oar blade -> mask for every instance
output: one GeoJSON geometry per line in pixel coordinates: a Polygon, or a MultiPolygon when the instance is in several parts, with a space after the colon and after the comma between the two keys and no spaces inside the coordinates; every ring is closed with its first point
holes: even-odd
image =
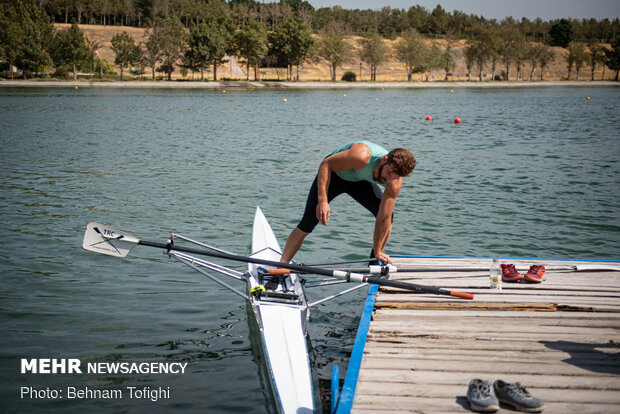
{"type": "Polygon", "coordinates": [[[103,224],[92,222],[87,225],[84,237],[82,247],[86,250],[108,255],[119,257],[126,257],[132,248],[139,244],[140,240],[129,234],[103,224]]]}

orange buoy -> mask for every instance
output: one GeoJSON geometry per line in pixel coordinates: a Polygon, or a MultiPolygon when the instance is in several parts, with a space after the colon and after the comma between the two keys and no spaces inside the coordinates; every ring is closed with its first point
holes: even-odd
{"type": "Polygon", "coordinates": [[[431,121],[432,119],[432,118],[430,115],[426,117],[427,122],[428,121],[431,121]]]}
{"type": "Polygon", "coordinates": [[[460,124],[461,123],[461,119],[458,117],[457,116],[454,120],[455,125],[456,124],[460,124]]]}
{"type": "Polygon", "coordinates": [[[590,100],[592,98],[588,96],[588,97],[585,98],[588,100],[590,100]]]}

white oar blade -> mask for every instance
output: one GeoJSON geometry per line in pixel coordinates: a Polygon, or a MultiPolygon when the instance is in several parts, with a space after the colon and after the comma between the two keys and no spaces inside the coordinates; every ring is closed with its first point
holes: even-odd
{"type": "Polygon", "coordinates": [[[91,222],[87,226],[83,241],[83,248],[86,250],[113,256],[122,257],[126,257],[130,250],[138,244],[140,240],[134,236],[108,226],[99,223],[91,222]]]}

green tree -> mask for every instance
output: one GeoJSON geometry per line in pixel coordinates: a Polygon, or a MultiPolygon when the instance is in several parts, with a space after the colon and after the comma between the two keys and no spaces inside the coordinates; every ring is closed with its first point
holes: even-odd
{"type": "Polygon", "coordinates": [[[498,47],[497,43],[499,37],[496,31],[495,31],[490,28],[485,28],[481,27],[474,31],[473,36],[473,40],[470,40],[468,48],[469,57],[472,58],[478,67],[478,71],[479,81],[482,81],[483,70],[486,63],[493,58],[498,51],[498,47]]]}
{"type": "MultiPolygon", "coordinates": [[[[506,65],[506,81],[510,81],[510,68],[512,64],[522,59],[522,53],[525,43],[523,36],[519,30],[513,27],[506,29],[502,32],[503,46],[500,53],[506,65]]],[[[520,74],[520,67],[518,72],[520,74]]]]}
{"type": "Polygon", "coordinates": [[[146,40],[144,43],[144,50],[143,57],[145,62],[147,66],[152,68],[152,79],[155,80],[155,75],[157,64],[161,54],[158,38],[158,33],[152,28],[145,33],[146,40]]]}
{"type": "Polygon", "coordinates": [[[293,18],[284,21],[276,25],[273,32],[270,36],[270,40],[272,52],[281,58],[284,63],[289,67],[289,79],[293,81],[293,74],[292,70],[293,66],[297,66],[297,79],[299,79],[299,67],[308,57],[314,42],[311,36],[312,30],[309,24],[302,19],[293,18]]]}
{"type": "Polygon", "coordinates": [[[136,45],[135,40],[125,31],[114,36],[111,41],[112,45],[112,49],[115,54],[115,64],[120,66],[121,70],[121,82],[124,78],[124,70],[125,66],[135,64],[140,60],[141,55],[141,51],[138,45],[136,45]]]}
{"type": "Polygon", "coordinates": [[[445,71],[445,75],[444,80],[447,81],[448,79],[448,74],[454,70],[456,66],[456,63],[451,53],[450,52],[450,48],[447,48],[442,54],[440,60],[440,64],[441,68],[445,71]]]}
{"type": "Polygon", "coordinates": [[[329,62],[332,83],[336,81],[336,71],[338,67],[350,61],[351,55],[349,46],[345,41],[343,37],[343,32],[336,25],[331,25],[322,35],[322,42],[319,54],[329,62]]]}
{"type": "Polygon", "coordinates": [[[525,63],[533,49],[530,43],[526,42],[524,37],[522,40],[516,44],[514,57],[517,70],[517,81],[522,81],[524,77],[523,71],[525,63]]]}
{"type": "Polygon", "coordinates": [[[471,81],[471,73],[477,58],[477,53],[476,49],[472,44],[465,49],[464,53],[465,61],[468,77],[468,81],[471,81]]]}
{"type": "Polygon", "coordinates": [[[576,80],[579,80],[579,73],[584,64],[587,59],[587,53],[583,44],[581,43],[572,42],[568,47],[568,51],[569,53],[566,59],[568,68],[568,80],[572,79],[571,78],[571,74],[573,66],[575,67],[576,75],[576,80]]]}
{"type": "Polygon", "coordinates": [[[495,75],[497,67],[497,63],[502,59],[501,53],[504,44],[502,36],[500,32],[497,27],[491,26],[487,30],[487,39],[490,43],[489,52],[489,60],[491,67],[492,79],[495,79],[495,75]]]}
{"type": "Polygon", "coordinates": [[[536,44],[529,49],[528,54],[526,60],[531,64],[530,81],[534,80],[533,79],[535,70],[537,66],[541,66],[541,80],[543,80],[543,72],[544,68],[552,61],[555,55],[552,49],[545,45],[541,44],[536,44]]]}
{"type": "MultiPolygon", "coordinates": [[[[91,78],[94,73],[95,67],[95,61],[98,60],[98,51],[102,46],[96,41],[92,41],[86,37],[85,44],[89,60],[90,60],[91,64],[90,73],[91,71],[91,78]]],[[[102,70],[100,70],[100,79],[102,76],[102,70]]],[[[102,67],[101,65],[98,66],[102,67]]]]}
{"type": "Polygon", "coordinates": [[[376,32],[368,37],[360,40],[361,48],[360,56],[361,60],[370,66],[371,76],[371,81],[376,81],[376,75],[377,67],[386,62],[390,54],[390,49],[388,45],[384,43],[382,37],[376,32]]]}
{"type": "Polygon", "coordinates": [[[588,62],[591,68],[591,80],[594,81],[594,74],[596,65],[604,63],[605,53],[605,49],[602,45],[598,44],[590,44],[589,49],[588,62]]]}
{"type": "Polygon", "coordinates": [[[552,25],[549,31],[550,43],[551,46],[557,46],[561,47],[566,48],[573,39],[573,29],[570,21],[565,19],[561,19],[560,21],[552,25]]]}
{"type": "Polygon", "coordinates": [[[13,80],[14,74],[13,67],[20,54],[21,45],[22,43],[23,33],[15,7],[10,6],[5,9],[0,9],[0,59],[6,60],[10,66],[10,75],[13,80]]]}
{"type": "Polygon", "coordinates": [[[162,63],[160,69],[167,73],[167,78],[170,81],[177,61],[182,57],[186,42],[186,30],[177,18],[169,16],[165,19],[156,19],[153,29],[151,33],[152,39],[156,44],[158,61],[162,63]]]}
{"type": "Polygon", "coordinates": [[[228,62],[227,55],[231,50],[233,43],[233,34],[230,26],[221,24],[214,20],[210,20],[206,25],[205,30],[204,45],[208,54],[208,63],[213,66],[213,80],[217,81],[217,67],[222,64],[228,62]]]}
{"type": "Polygon", "coordinates": [[[555,53],[552,48],[543,45],[538,53],[538,63],[540,67],[540,80],[543,81],[544,79],[544,70],[555,58],[555,53]]]}
{"type": "Polygon", "coordinates": [[[434,44],[430,47],[426,47],[424,50],[424,56],[422,64],[418,69],[424,72],[426,81],[427,82],[429,81],[429,77],[433,70],[441,68],[441,58],[442,52],[436,44],[434,44]]]}
{"type": "Polygon", "coordinates": [[[437,35],[446,33],[446,31],[450,23],[449,16],[439,3],[431,13],[429,20],[430,29],[430,33],[437,35]]]}
{"type": "Polygon", "coordinates": [[[262,58],[266,56],[268,52],[268,46],[267,44],[268,38],[266,26],[262,23],[255,21],[247,21],[243,27],[235,35],[235,41],[237,53],[246,65],[246,72],[247,80],[250,80],[250,67],[254,68],[254,80],[258,79],[258,67],[262,58]]]}
{"type": "Polygon", "coordinates": [[[56,35],[54,59],[56,66],[59,66],[69,64],[72,66],[73,78],[76,81],[77,77],[79,63],[89,56],[89,51],[83,33],[79,28],[75,21],[70,27],[65,30],[58,32],[56,35]]]}
{"type": "Polygon", "coordinates": [[[620,63],[620,35],[611,42],[611,50],[606,50],[605,55],[605,63],[608,68],[615,71],[615,81],[618,81],[619,77],[620,63]]]}
{"type": "Polygon", "coordinates": [[[188,47],[185,53],[185,61],[187,66],[193,70],[199,70],[201,75],[201,80],[204,80],[204,71],[211,63],[211,51],[208,46],[209,40],[209,25],[202,23],[197,26],[194,26],[190,28],[188,40],[188,47]]]}
{"type": "Polygon", "coordinates": [[[400,62],[404,63],[406,68],[408,81],[412,81],[412,74],[416,71],[416,67],[423,64],[426,48],[421,36],[416,29],[411,29],[402,35],[404,36],[397,42],[395,48],[395,56],[400,62]]]}
{"type": "Polygon", "coordinates": [[[0,52],[11,66],[11,71],[14,65],[22,68],[23,77],[27,78],[27,70],[36,70],[51,63],[51,59],[48,50],[53,42],[53,29],[46,14],[39,8],[33,0],[17,0],[2,7],[2,28],[0,28],[0,52]]]}

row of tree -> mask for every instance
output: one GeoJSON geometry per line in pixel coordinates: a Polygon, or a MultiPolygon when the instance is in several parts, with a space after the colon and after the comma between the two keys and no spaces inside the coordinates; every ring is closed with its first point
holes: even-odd
{"type": "MultiPolygon", "coordinates": [[[[539,18],[532,20],[524,18],[519,21],[509,17],[499,21],[457,11],[448,12],[439,4],[431,11],[418,5],[405,9],[385,7],[378,10],[351,10],[336,6],[316,9],[305,0],[281,0],[277,2],[249,0],[231,0],[227,2],[220,0],[36,0],[40,7],[51,17],[52,21],[68,23],[73,20],[79,23],[109,25],[128,25],[140,27],[150,27],[156,18],[164,18],[170,15],[179,16],[187,27],[209,20],[213,13],[219,14],[222,10],[234,20],[239,28],[249,20],[258,21],[273,29],[276,24],[292,18],[300,18],[310,24],[314,33],[325,30],[335,23],[346,33],[364,36],[376,32],[385,37],[394,38],[413,29],[427,37],[452,36],[460,38],[469,38],[474,35],[478,25],[518,29],[530,41],[554,44],[553,30],[562,20],[545,21],[539,18]]],[[[620,32],[620,22],[618,18],[612,20],[605,18],[601,20],[591,19],[570,19],[562,21],[570,26],[572,41],[587,43],[597,42],[610,43],[620,32]]]]}
{"type": "MultiPolygon", "coordinates": [[[[321,32],[319,37],[313,36],[311,25],[301,18],[292,18],[279,22],[270,30],[263,22],[247,19],[241,27],[221,8],[213,10],[208,19],[187,29],[178,17],[156,18],[146,33],[144,41],[139,43],[125,32],[114,36],[112,44],[116,65],[120,66],[122,80],[126,68],[132,66],[151,67],[153,79],[156,71],[166,72],[169,81],[176,67],[200,73],[203,80],[205,70],[212,67],[213,79],[217,81],[217,67],[226,62],[228,56],[237,56],[245,65],[248,80],[252,68],[257,79],[259,66],[270,64],[288,68],[288,79],[294,79],[293,69],[297,68],[298,79],[300,66],[306,62],[317,62],[322,58],[329,63],[332,81],[337,79],[336,70],[353,59],[352,45],[344,39],[346,33],[339,24],[333,23],[321,32]]],[[[107,63],[97,55],[101,45],[86,38],[75,22],[68,30],[55,31],[47,15],[31,0],[15,0],[14,6],[4,8],[0,18],[0,57],[23,68],[37,70],[43,66],[71,67],[75,78],[79,68],[90,68],[91,73],[96,67],[102,74],[107,63]]],[[[475,33],[465,49],[464,56],[469,76],[475,68],[481,81],[485,68],[490,68],[494,80],[498,64],[505,65],[504,80],[510,80],[510,67],[517,67],[516,80],[525,79],[522,70],[526,61],[530,64],[530,80],[534,75],[534,70],[539,66],[542,80],[544,69],[556,58],[553,50],[544,44],[529,42],[520,30],[513,27],[501,28],[478,25],[475,33]]],[[[410,81],[413,73],[425,73],[427,81],[432,70],[444,69],[446,79],[456,66],[453,47],[454,39],[448,39],[443,50],[436,45],[430,46],[416,29],[408,29],[391,48],[377,31],[360,39],[358,57],[370,67],[371,80],[376,80],[377,68],[392,57],[403,63],[410,81]]],[[[596,66],[610,67],[618,75],[618,40],[613,40],[611,50],[600,44],[569,43],[567,62],[569,80],[573,69],[579,74],[585,63],[590,63],[593,79],[596,66]]]]}
{"type": "MultiPolygon", "coordinates": [[[[480,27],[473,39],[469,41],[464,54],[466,64],[470,78],[472,69],[477,68],[479,80],[482,80],[484,66],[490,67],[494,79],[498,62],[503,62],[505,66],[504,78],[510,80],[510,69],[514,64],[517,72],[516,77],[517,81],[524,79],[525,75],[521,72],[526,62],[530,64],[530,72],[529,79],[533,80],[535,68],[540,67],[540,79],[543,80],[544,69],[555,60],[555,53],[552,48],[541,43],[527,42],[520,32],[512,27],[502,30],[490,26],[484,28],[480,27]]],[[[566,58],[569,81],[574,68],[579,81],[579,73],[586,63],[591,67],[591,80],[594,80],[594,74],[597,66],[603,68],[603,78],[606,66],[616,71],[616,81],[618,76],[619,60],[620,53],[618,39],[614,39],[611,50],[600,43],[591,43],[587,45],[576,42],[571,42],[565,45],[569,52],[566,58]]]]}

